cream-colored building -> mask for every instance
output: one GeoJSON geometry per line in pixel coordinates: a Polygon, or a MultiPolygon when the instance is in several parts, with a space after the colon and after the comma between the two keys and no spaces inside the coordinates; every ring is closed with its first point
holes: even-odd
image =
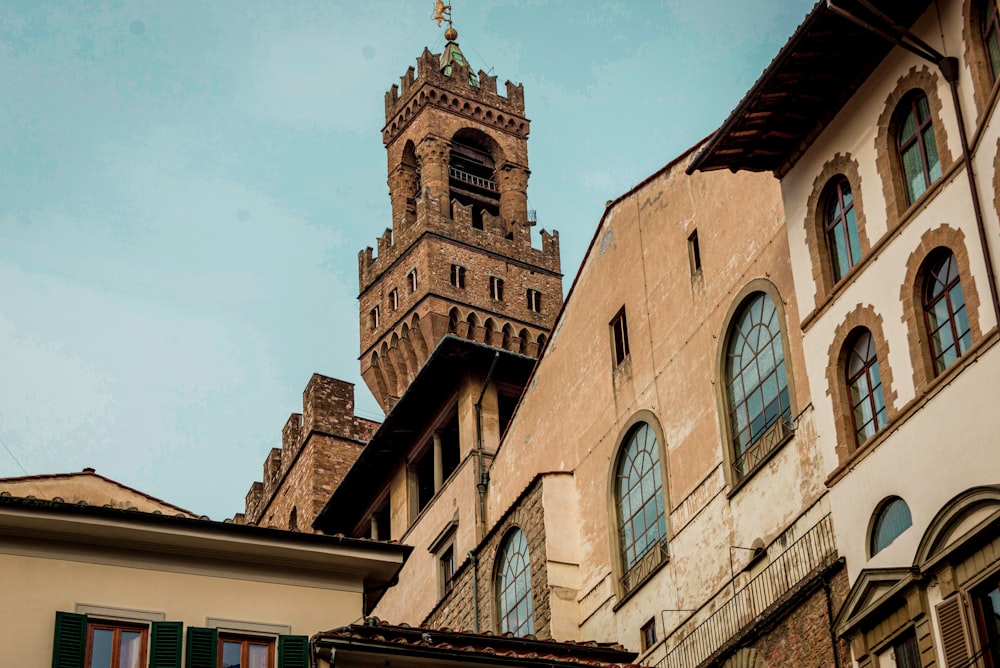
{"type": "MultiPolygon", "coordinates": [[[[415,548],[396,585],[384,595],[374,614],[390,622],[561,640],[619,642],[664,667],[760,661],[809,666],[833,662],[832,611],[846,596],[847,578],[834,541],[805,360],[778,181],[768,175],[684,174],[692,149],[607,206],[563,308],[542,313],[551,329],[537,365],[516,328],[482,325],[523,310],[524,294],[494,292],[496,258],[506,241],[519,244],[519,229],[495,239],[502,227],[477,229],[457,198],[426,232],[427,202],[444,183],[432,180],[416,191],[416,222],[394,219],[396,248],[380,242],[385,294],[398,294],[394,276],[403,277],[425,234],[454,235],[490,260],[477,265],[465,259],[463,273],[417,271],[432,287],[456,300],[439,313],[420,314],[419,325],[391,336],[423,302],[395,301],[362,307],[363,323],[392,342],[377,360],[396,386],[387,416],[314,523],[320,531],[395,538],[415,548]],[[827,630],[809,644],[792,639],[816,634],[814,623],[827,630]]],[[[423,179],[440,172],[438,163],[471,155],[464,141],[473,131],[520,139],[518,122],[493,126],[475,100],[503,106],[463,75],[441,75],[427,51],[402,81],[402,97],[389,90],[387,123],[395,123],[398,106],[411,99],[410,133],[431,132],[441,153],[425,154],[423,145],[407,168],[423,179]]],[[[477,168],[487,193],[501,180],[502,160],[484,158],[477,168]]],[[[450,186],[460,191],[471,182],[453,165],[450,186]]],[[[362,276],[372,262],[369,251],[362,254],[362,276]]],[[[537,252],[524,250],[520,270],[537,252]]]]}
{"type": "Polygon", "coordinates": [[[394,579],[411,548],[385,542],[290,532],[208,521],[89,471],[83,473],[0,480],[0,587],[5,603],[0,609],[2,640],[0,666],[52,666],[56,668],[156,668],[234,665],[234,657],[244,666],[306,668],[309,656],[308,637],[324,629],[361,620],[367,608],[394,579]]]}
{"type": "Polygon", "coordinates": [[[1000,244],[1000,125],[996,112],[1000,66],[1000,28],[996,0],[879,1],[873,13],[859,1],[818,4],[695,163],[695,168],[771,170],[780,178],[798,302],[802,342],[815,410],[815,424],[840,552],[845,556],[852,590],[836,626],[859,666],[1000,666],[1000,462],[996,442],[1000,419],[995,402],[1000,383],[996,257],[1000,244]]]}

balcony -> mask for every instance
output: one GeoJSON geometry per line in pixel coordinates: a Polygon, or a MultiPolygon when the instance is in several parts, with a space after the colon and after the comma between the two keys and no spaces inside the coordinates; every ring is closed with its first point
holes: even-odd
{"type": "Polygon", "coordinates": [[[837,558],[832,521],[828,514],[779,555],[762,571],[712,612],[708,612],[714,599],[707,602],[671,633],[666,640],[666,655],[656,663],[656,668],[696,668],[715,656],[728,643],[764,620],[792,595],[818,574],[834,564],[837,558]]]}
{"type": "Polygon", "coordinates": [[[468,184],[480,189],[492,192],[498,192],[498,187],[495,181],[477,176],[453,167],[449,167],[449,175],[451,179],[468,184]]]}

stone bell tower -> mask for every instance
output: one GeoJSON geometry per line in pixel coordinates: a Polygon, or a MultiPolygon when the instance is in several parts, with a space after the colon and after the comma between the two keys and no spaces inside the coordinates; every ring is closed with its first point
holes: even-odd
{"type": "Polygon", "coordinates": [[[497,94],[496,78],[482,71],[473,73],[456,41],[458,32],[449,26],[442,55],[426,50],[385,95],[386,123],[381,133],[387,152],[392,224],[377,241],[377,256],[370,247],[359,253],[361,374],[382,407],[387,411],[404,392],[442,337],[448,333],[529,356],[538,356],[562,303],[558,232],[540,231],[541,248],[531,247],[530,228],[537,222],[527,203],[529,121],[524,114],[524,87],[506,82],[506,95],[497,94]]]}

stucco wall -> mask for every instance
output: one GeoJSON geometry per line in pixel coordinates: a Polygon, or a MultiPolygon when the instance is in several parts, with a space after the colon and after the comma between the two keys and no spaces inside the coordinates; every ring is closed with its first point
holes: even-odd
{"type": "MultiPolygon", "coordinates": [[[[909,566],[919,538],[938,508],[960,491],[978,484],[993,484],[1000,480],[1000,470],[993,442],[997,426],[992,402],[999,370],[993,330],[996,324],[967,176],[962,165],[957,116],[947,83],[935,67],[900,49],[894,49],[805,153],[781,183],[799,303],[803,305],[803,343],[816,411],[815,420],[825,468],[832,486],[831,501],[840,546],[853,584],[862,568],[909,566]],[[947,144],[938,150],[954,155],[955,165],[910,208],[892,199],[886,180],[893,156],[886,156],[880,123],[891,114],[894,92],[924,70],[923,79],[934,78],[933,92],[942,102],[939,114],[947,144]],[[892,387],[887,428],[860,448],[841,426],[848,420],[830,400],[829,378],[841,381],[842,370],[827,373],[841,325],[860,306],[881,319],[886,352],[879,360],[881,370],[891,369],[892,387]],[[814,257],[810,257],[806,241],[808,202],[818,186],[817,177],[831,160],[848,154],[857,162],[859,182],[850,185],[862,195],[866,233],[872,249],[829,295],[817,294],[814,257]],[[922,315],[914,310],[911,295],[920,292],[912,271],[934,246],[952,239],[973,330],[973,348],[937,381],[927,369],[918,343],[923,325],[922,315]],[[871,518],[879,503],[890,494],[902,497],[910,507],[914,525],[874,558],[868,554],[871,518]]],[[[995,200],[998,126],[994,119],[995,106],[985,108],[981,72],[973,72],[966,54],[975,31],[969,32],[969,2],[956,0],[932,6],[912,29],[916,34],[947,55],[960,58],[959,98],[969,135],[986,229],[996,262],[998,222],[995,200]]]]}
{"type": "MultiPolygon", "coordinates": [[[[308,635],[355,621],[362,615],[362,595],[358,586],[335,589],[292,585],[249,580],[233,573],[228,576],[213,576],[189,572],[169,572],[144,568],[143,564],[120,559],[120,563],[95,563],[47,557],[0,554],[0,589],[7,604],[0,608],[0,622],[6,641],[0,649],[0,664],[7,666],[45,666],[51,663],[55,611],[73,612],[77,603],[163,613],[166,621],[181,621],[187,626],[205,626],[207,617],[290,626],[293,634],[308,635]]],[[[117,560],[107,554],[94,560],[117,560]]]]}
{"type": "Polygon", "coordinates": [[[730,546],[747,547],[759,539],[767,545],[812,507],[801,523],[803,531],[824,513],[822,467],[813,450],[815,436],[802,348],[796,330],[799,322],[777,181],[765,174],[683,174],[684,160],[615,202],[605,216],[551,340],[491,469],[489,517],[497,517],[537,471],[572,471],[572,487],[561,502],[575,506],[565,521],[578,523],[576,541],[548,541],[560,554],[561,595],[553,610],[553,636],[560,639],[618,640],[633,649],[639,649],[639,627],[654,616],[660,638],[685,618],[683,613],[660,614],[662,610],[693,610],[705,602],[731,578],[730,546]],[[780,296],[797,428],[795,437],[737,491],[726,469],[717,377],[725,326],[741,292],[756,281],[765,282],[780,296]],[[617,449],[637,414],[657,424],[664,444],[664,486],[668,510],[669,563],[624,601],[619,590],[611,486],[617,449]],[[623,305],[627,314],[630,356],[621,366],[615,366],[609,323],[623,305]],[[691,273],[687,238],[697,229],[702,261],[702,271],[691,273]]]}

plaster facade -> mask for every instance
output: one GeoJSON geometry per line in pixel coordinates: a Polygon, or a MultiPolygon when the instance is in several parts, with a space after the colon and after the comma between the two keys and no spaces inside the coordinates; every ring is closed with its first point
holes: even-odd
{"type": "MultiPolygon", "coordinates": [[[[997,208],[997,88],[987,55],[989,18],[998,11],[993,0],[952,0],[910,5],[919,15],[907,28],[924,47],[909,50],[897,44],[884,54],[872,50],[870,73],[839,100],[835,85],[828,94],[828,117],[793,152],[777,157],[798,303],[811,305],[801,321],[802,343],[815,410],[815,424],[839,551],[844,556],[851,590],[837,620],[837,635],[850,641],[852,657],[857,666],[988,666],[998,661],[998,640],[988,623],[996,612],[986,598],[995,595],[1000,557],[992,548],[997,529],[994,497],[1000,474],[994,439],[998,426],[992,400],[1000,373],[996,257],[1000,227],[997,208]],[[853,193],[862,256],[837,283],[830,280],[828,241],[818,232],[831,203],[822,201],[822,188],[838,175],[847,177],[853,193]],[[872,332],[886,410],[875,433],[863,439],[856,435],[858,390],[849,390],[847,345],[860,326],[872,332]],[[923,95],[927,100],[919,149],[927,157],[922,173],[907,166],[904,120],[923,95]],[[934,286],[929,268],[947,259],[952,265],[949,302],[933,311],[934,286]],[[946,358],[934,346],[948,339],[930,328],[942,318],[953,329],[957,343],[946,358]],[[908,195],[907,179],[923,191],[908,195]]],[[[772,93],[791,52],[811,48],[832,63],[841,47],[819,43],[815,25],[836,25],[828,10],[818,5],[748,97],[748,106],[772,93]]],[[[874,26],[900,31],[876,16],[874,26]]],[[[774,120],[766,131],[781,131],[783,120],[774,120]]]]}

